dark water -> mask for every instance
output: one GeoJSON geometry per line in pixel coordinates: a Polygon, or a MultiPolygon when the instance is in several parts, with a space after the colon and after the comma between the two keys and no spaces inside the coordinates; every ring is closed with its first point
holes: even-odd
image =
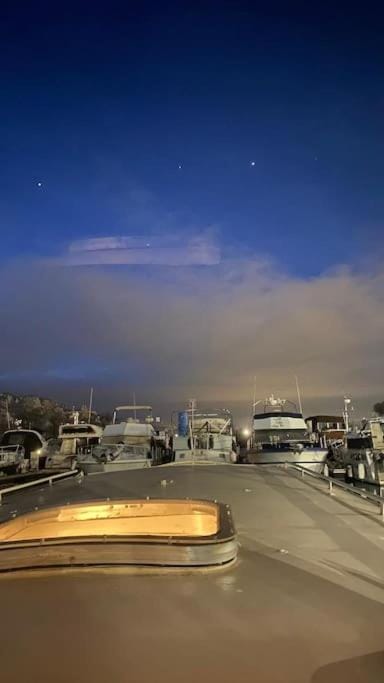
{"type": "Polygon", "coordinates": [[[357,480],[347,481],[348,484],[352,485],[352,486],[361,490],[365,490],[367,493],[379,496],[384,497],[384,487],[377,484],[372,484],[368,482],[361,482],[357,480]]]}

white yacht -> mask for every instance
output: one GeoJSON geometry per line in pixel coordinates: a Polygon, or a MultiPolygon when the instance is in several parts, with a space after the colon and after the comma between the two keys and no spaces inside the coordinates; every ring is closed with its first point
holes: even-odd
{"type": "Polygon", "coordinates": [[[207,412],[200,412],[193,408],[178,413],[178,432],[173,438],[173,447],[174,461],[188,463],[195,462],[224,463],[222,462],[233,463],[237,461],[237,455],[236,442],[233,430],[232,415],[226,410],[207,412]]]}
{"type": "Polygon", "coordinates": [[[254,402],[254,408],[262,403],[262,410],[253,414],[252,435],[249,449],[247,453],[247,462],[253,464],[274,464],[285,463],[298,464],[315,471],[322,472],[327,455],[329,449],[321,447],[315,443],[308,432],[308,428],[303,416],[294,403],[272,395],[263,401],[254,402]]]}
{"type": "Polygon", "coordinates": [[[141,468],[148,467],[161,461],[161,447],[156,439],[156,434],[153,426],[152,407],[144,405],[126,405],[115,408],[112,424],[105,426],[99,445],[92,447],[87,453],[78,455],[78,464],[85,473],[102,472],[111,472],[120,470],[141,468]],[[120,418],[122,412],[128,413],[128,417],[120,418]]]}
{"type": "Polygon", "coordinates": [[[102,426],[85,423],[79,423],[75,413],[74,423],[70,423],[59,426],[58,438],[54,439],[49,439],[43,450],[46,459],[45,464],[46,468],[76,469],[79,456],[85,456],[91,452],[92,448],[100,443],[103,430],[102,426]]]}

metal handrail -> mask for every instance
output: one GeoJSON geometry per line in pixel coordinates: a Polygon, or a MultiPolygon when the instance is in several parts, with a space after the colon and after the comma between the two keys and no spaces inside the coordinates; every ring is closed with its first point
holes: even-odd
{"type": "Polygon", "coordinates": [[[12,493],[22,489],[31,487],[39,484],[48,483],[51,487],[54,481],[79,474],[78,470],[72,470],[67,472],[61,473],[38,479],[26,483],[13,486],[4,489],[0,489],[0,507],[2,504],[2,498],[4,494],[12,493]]]}
{"type": "Polygon", "coordinates": [[[379,511],[384,522],[384,498],[376,495],[369,494],[364,491],[351,486],[343,482],[333,479],[328,476],[316,472],[297,464],[289,464],[290,468],[294,469],[301,472],[301,477],[303,478],[307,475],[319,480],[324,481],[328,483],[328,490],[330,495],[334,495],[334,487],[339,488],[351,494],[356,495],[380,507],[379,511]]]}

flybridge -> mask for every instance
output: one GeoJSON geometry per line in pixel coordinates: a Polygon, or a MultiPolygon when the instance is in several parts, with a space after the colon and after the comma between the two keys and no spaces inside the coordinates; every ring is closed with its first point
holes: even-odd
{"type": "MultiPolygon", "coordinates": [[[[292,402],[283,399],[277,398],[273,394],[268,398],[263,401],[263,412],[253,414],[253,420],[254,430],[267,429],[296,429],[303,430],[303,433],[307,432],[307,426],[303,418],[302,413],[298,411],[296,405],[292,402]],[[292,410],[286,410],[285,407],[287,403],[292,406],[292,410]]],[[[258,401],[254,403],[254,408],[262,402],[258,401]]]]}
{"type": "MultiPolygon", "coordinates": [[[[274,394],[272,394],[267,398],[263,401],[259,400],[254,402],[253,407],[254,408],[262,403],[263,403],[263,412],[264,414],[268,412],[274,413],[285,413],[284,408],[287,403],[292,406],[293,406],[295,415],[301,415],[301,412],[298,412],[297,409],[296,404],[286,399],[282,399],[274,396],[274,394]]],[[[291,410],[287,412],[292,412],[291,410]]]]}

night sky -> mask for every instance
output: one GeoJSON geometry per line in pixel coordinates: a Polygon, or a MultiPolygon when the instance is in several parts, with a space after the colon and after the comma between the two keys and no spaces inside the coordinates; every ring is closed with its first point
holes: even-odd
{"type": "Polygon", "coordinates": [[[263,5],[240,3],[65,3],[11,3],[0,11],[0,159],[1,286],[3,293],[3,322],[7,326],[0,363],[1,389],[49,392],[61,398],[81,400],[87,386],[95,383],[102,403],[111,403],[134,389],[141,399],[181,403],[194,391],[198,398],[247,405],[253,374],[260,374],[260,393],[290,388],[292,372],[299,372],[308,395],[319,407],[350,390],[369,406],[380,393],[383,329],[377,320],[383,300],[382,261],[384,154],[384,57],[382,13],[366,5],[344,10],[291,3],[263,5]],[[93,239],[103,237],[107,250],[125,239],[121,265],[111,265],[103,250],[91,267],[86,257],[93,239]],[[187,256],[197,240],[205,254],[201,265],[189,264],[187,256]],[[145,265],[137,252],[126,259],[131,244],[150,249],[145,265]],[[67,257],[82,239],[78,266],[67,257]],[[173,252],[160,251],[178,244],[177,264],[173,252]],[[134,290],[148,315],[131,299],[134,290]],[[79,334],[85,317],[87,329],[79,334]]]}

